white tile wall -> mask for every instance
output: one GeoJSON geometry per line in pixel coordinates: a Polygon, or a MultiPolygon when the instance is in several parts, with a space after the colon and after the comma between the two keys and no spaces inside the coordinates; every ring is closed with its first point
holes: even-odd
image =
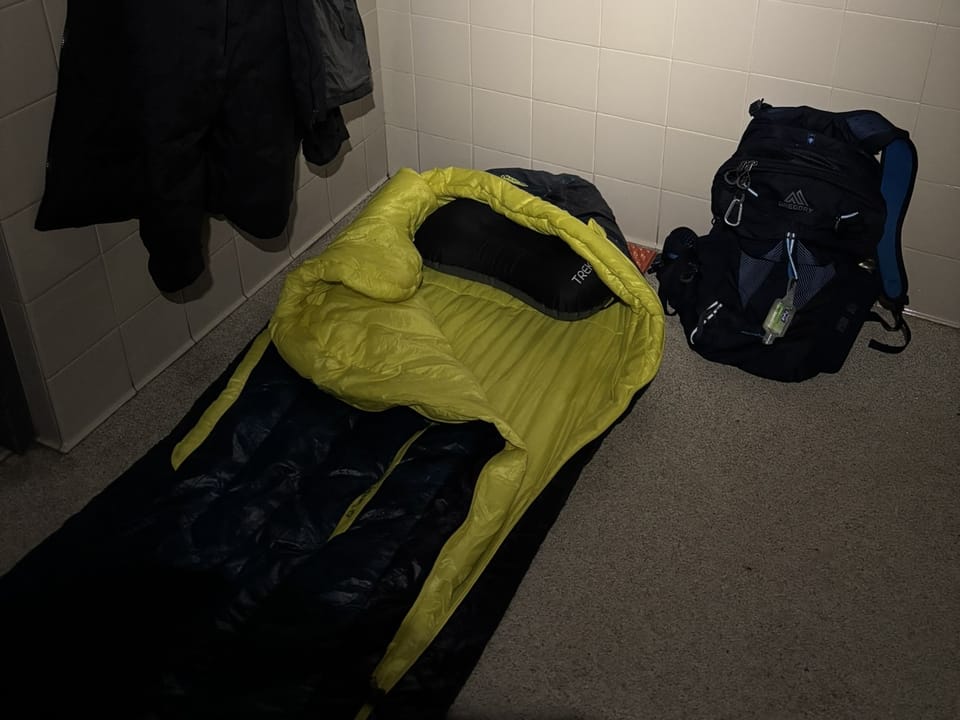
{"type": "Polygon", "coordinates": [[[424,168],[453,166],[462,167],[472,167],[472,144],[461,142],[431,135],[421,132],[418,138],[419,142],[420,164],[424,168]]]}
{"type": "Polygon", "coordinates": [[[772,0],[760,0],[754,37],[751,71],[766,75],[816,84],[830,84],[833,77],[844,18],[843,12],[839,10],[772,0]]]}
{"type": "Polygon", "coordinates": [[[46,380],[41,370],[30,323],[24,305],[14,302],[0,301],[0,306],[19,372],[21,383],[25,392],[36,436],[40,441],[53,447],[59,447],[61,443],[60,427],[51,405],[49,391],[46,380]]]}
{"type": "Polygon", "coordinates": [[[461,2],[379,0],[377,13],[384,70],[385,142],[389,172],[405,167],[424,168],[457,159],[478,168],[509,165],[572,171],[597,181],[631,240],[657,246],[671,229],[683,224],[704,232],[710,225],[709,188],[715,167],[732,152],[747,120],[749,103],[761,96],[774,105],[808,105],[834,110],[874,108],[911,133],[920,152],[920,182],[903,238],[911,253],[911,308],[960,326],[960,303],[953,302],[960,283],[960,241],[955,218],[960,180],[960,0],[492,0],[461,2]],[[463,67],[464,50],[458,46],[446,58],[436,50],[450,45],[450,38],[466,39],[467,68],[463,67]]]}
{"type": "Polygon", "coordinates": [[[409,12],[405,13],[388,10],[378,11],[379,44],[381,63],[381,68],[405,72],[413,72],[413,57],[411,20],[409,12]]]}
{"type": "Polygon", "coordinates": [[[867,13],[900,19],[905,19],[929,22],[936,22],[941,4],[941,0],[847,0],[847,11],[867,13]]]}
{"type": "MultiPolygon", "coordinates": [[[[209,249],[210,253],[215,252],[236,237],[237,233],[236,229],[224,219],[219,218],[209,217],[207,220],[207,230],[209,249]]],[[[301,155],[300,160],[304,160],[301,155]]]]}
{"type": "Polygon", "coordinates": [[[147,268],[148,254],[138,232],[122,241],[103,254],[109,288],[118,321],[124,322],[161,294],[152,282],[147,268]]]}
{"type": "Polygon", "coordinates": [[[473,167],[477,169],[485,169],[509,167],[531,168],[531,162],[529,157],[521,156],[490,149],[476,145],[474,148],[474,162],[473,167]]]}
{"type": "Polygon", "coordinates": [[[918,177],[923,180],[955,187],[960,186],[960,109],[949,109],[922,105],[916,127],[916,140],[920,157],[918,177]]]}
{"type": "Polygon", "coordinates": [[[417,73],[424,76],[465,84],[469,82],[470,65],[469,42],[469,26],[462,22],[453,22],[414,15],[412,19],[413,62],[417,73]]]}
{"type": "Polygon", "coordinates": [[[936,33],[936,25],[856,13],[847,13],[837,59],[836,75],[834,83],[837,87],[912,101],[920,101],[936,33]]]}
{"type": "Polygon", "coordinates": [[[664,125],[665,121],[670,80],[671,62],[666,59],[632,53],[603,49],[600,54],[598,98],[597,108],[599,112],[636,120],[664,125]]]}
{"type": "Polygon", "coordinates": [[[755,18],[757,11],[757,0],[678,0],[675,43],[672,57],[678,60],[738,70],[748,70],[754,27],[752,22],[743,22],[748,18],[755,18]]]}
{"type": "Polygon", "coordinates": [[[317,233],[325,232],[332,224],[328,191],[328,181],[324,178],[311,175],[305,184],[298,189],[290,225],[288,229],[290,240],[289,249],[294,257],[298,256],[314,242],[317,233]]]}
{"type": "Polygon", "coordinates": [[[943,25],[955,27],[960,27],[960,0],[944,0],[940,11],[939,22],[943,25]]]}
{"type": "Polygon", "coordinates": [[[469,7],[469,0],[411,0],[411,11],[415,14],[425,15],[433,17],[442,18],[464,22],[468,21],[469,7]]]}
{"type": "Polygon", "coordinates": [[[903,244],[907,247],[930,254],[946,257],[956,257],[958,232],[960,225],[960,187],[918,180],[903,231],[903,244]]]}
{"type": "Polygon", "coordinates": [[[744,72],[683,62],[674,62],[669,89],[667,122],[668,126],[731,139],[738,139],[743,129],[743,108],[725,101],[729,97],[745,97],[748,75],[744,72]],[[713,108],[710,112],[704,112],[705,107],[713,108]]]}
{"type": "MultiPolygon", "coordinates": [[[[831,88],[827,86],[808,83],[756,74],[751,74],[748,79],[747,86],[747,98],[776,98],[778,103],[782,105],[808,105],[812,107],[829,108],[832,96],[831,88]]],[[[747,107],[742,108],[741,123],[746,123],[748,119],[747,107]]],[[[855,101],[853,104],[846,104],[846,108],[857,106],[855,101]]]]}
{"type": "Polygon", "coordinates": [[[95,228],[66,229],[42,233],[33,229],[37,208],[34,204],[0,222],[6,242],[13,275],[23,303],[32,301],[98,256],[100,252],[97,234],[95,228]]]}
{"type": "Polygon", "coordinates": [[[421,169],[419,159],[419,149],[417,131],[390,125],[386,126],[386,139],[388,162],[388,170],[390,174],[394,174],[401,168],[407,167],[417,170],[421,169]]]}
{"type": "Polygon", "coordinates": [[[193,343],[184,305],[159,295],[146,306],[119,327],[127,364],[133,385],[138,391],[164,369],[169,357],[177,357],[190,348],[193,343]]]}
{"type": "Polygon", "coordinates": [[[412,129],[416,129],[416,102],[414,90],[414,74],[384,69],[382,75],[384,85],[383,94],[385,124],[412,129]]]}
{"type": "Polygon", "coordinates": [[[289,236],[286,230],[277,237],[266,239],[255,238],[244,233],[239,233],[235,241],[242,291],[244,297],[250,297],[275,275],[290,263],[291,256],[289,236]]]}
{"type": "Polygon", "coordinates": [[[533,47],[532,36],[481,27],[473,27],[471,31],[471,62],[472,84],[476,87],[529,97],[531,92],[533,47]]]}
{"type": "Polygon", "coordinates": [[[0,10],[0,85],[4,90],[0,95],[0,116],[7,115],[33,102],[39,97],[52,94],[56,90],[57,69],[50,42],[37,43],[37,38],[48,37],[49,33],[43,6],[40,0],[28,0],[0,10]]]}
{"type": "Polygon", "coordinates": [[[231,240],[220,249],[211,253],[202,276],[194,285],[183,292],[183,298],[187,301],[186,311],[189,328],[194,340],[198,340],[208,333],[243,302],[244,297],[235,240],[231,240]]]}
{"type": "Polygon", "coordinates": [[[934,47],[927,80],[924,86],[922,99],[925,103],[960,109],[960,28],[941,26],[937,28],[934,47]]]}
{"type": "Polygon", "coordinates": [[[594,148],[596,121],[596,113],[570,107],[535,101],[533,105],[533,113],[531,147],[533,159],[555,164],[587,174],[592,174],[594,166],[594,148]]]}
{"type": "MultiPolygon", "coordinates": [[[[383,129],[385,122],[383,87],[383,82],[380,69],[375,67],[373,73],[374,89],[362,118],[363,134],[364,139],[369,139],[383,129]]],[[[375,35],[373,42],[377,42],[375,35]]],[[[375,14],[371,17],[376,18],[375,14]]]]}
{"type": "Polygon", "coordinates": [[[100,244],[101,252],[106,252],[111,248],[139,230],[138,229],[138,223],[135,219],[130,221],[102,224],[95,226],[100,244]]]}
{"type": "Polygon", "coordinates": [[[26,305],[27,315],[34,333],[40,366],[46,378],[52,377],[115,327],[117,322],[103,261],[98,257],[35,300],[26,305]]]}
{"type": "Polygon", "coordinates": [[[956,282],[960,274],[960,260],[917,251],[905,247],[903,252],[905,264],[909,278],[909,292],[911,309],[931,319],[944,320],[958,325],[954,319],[960,304],[960,283],[956,282]]]}
{"type": "Polygon", "coordinates": [[[384,126],[380,125],[364,141],[366,171],[368,190],[373,192],[384,182],[388,173],[388,161],[385,130],[384,126]]]}
{"type": "Polygon", "coordinates": [[[416,75],[414,85],[417,126],[419,130],[450,139],[472,143],[472,124],[471,91],[468,85],[437,80],[424,76],[416,75]]]}
{"type": "Polygon", "coordinates": [[[661,243],[672,229],[680,227],[690,227],[701,233],[710,226],[711,213],[709,200],[664,190],[660,193],[660,207],[659,226],[662,232],[661,243]]]}
{"type": "Polygon", "coordinates": [[[533,84],[533,99],[589,110],[596,110],[597,93],[599,50],[595,47],[540,38],[534,39],[533,84]]]}
{"type": "Polygon", "coordinates": [[[365,151],[365,143],[359,143],[354,146],[348,143],[343,148],[338,158],[323,169],[328,182],[328,193],[331,217],[334,222],[338,220],[357,204],[368,192],[369,184],[367,178],[365,151]]]}
{"type": "Polygon", "coordinates": [[[534,0],[534,11],[533,26],[535,35],[548,38],[595,45],[599,43],[601,20],[601,0],[534,0]]]}
{"type": "Polygon", "coordinates": [[[572,167],[571,167],[534,159],[530,162],[533,169],[542,170],[552,173],[559,174],[572,174],[579,175],[588,179],[594,179],[594,174],[572,167]]]}
{"type": "Polygon", "coordinates": [[[602,6],[601,47],[669,58],[672,55],[676,9],[676,0],[661,0],[657,2],[636,2],[636,0],[604,0],[602,6]]]}
{"type": "Polygon", "coordinates": [[[72,363],[47,381],[50,401],[61,432],[60,447],[65,451],[69,450],[100,423],[134,395],[134,390],[119,330],[115,330],[93,345],[72,363]]]}
{"type": "Polygon", "coordinates": [[[595,174],[658,188],[660,184],[664,145],[664,130],[663,126],[639,122],[607,115],[597,115],[595,174]]]}
{"type": "Polygon", "coordinates": [[[626,236],[635,238],[656,236],[660,191],[656,188],[623,181],[597,173],[595,177],[595,183],[609,205],[619,208],[617,212],[618,226],[626,236]]]}
{"type": "MultiPolygon", "coordinates": [[[[735,141],[668,127],[666,133],[663,167],[662,189],[709,200],[711,183],[714,173],[721,163],[732,154],[736,146],[735,141]]],[[[703,231],[708,228],[694,228],[703,231]]]]}
{"type": "Polygon", "coordinates": [[[473,89],[473,104],[474,139],[476,144],[487,148],[522,156],[529,156],[531,152],[532,101],[528,98],[520,97],[478,89],[473,89]]]}
{"type": "MultiPolygon", "coordinates": [[[[0,285],[0,302],[39,441],[60,449],[69,449],[108,415],[308,247],[386,177],[388,171],[387,122],[406,122],[416,130],[410,0],[387,3],[359,0],[376,84],[373,95],[343,108],[351,137],[348,150],[324,169],[306,165],[301,159],[297,178],[298,190],[286,233],[265,241],[241,236],[224,220],[211,219],[206,243],[211,257],[207,274],[191,288],[170,298],[159,293],[150,279],[136,220],[43,233],[32,230],[36,209],[42,194],[47,141],[55,100],[59,43],[66,14],[66,0],[0,0],[0,285]],[[394,76],[404,71],[409,79],[409,96],[397,95],[402,82],[381,76],[381,57],[394,76]],[[398,36],[398,26],[406,29],[406,39],[380,49],[380,36],[398,36]]],[[[417,54],[426,69],[434,62],[434,74],[469,82],[468,2],[418,0],[413,10],[431,38],[443,35],[436,28],[452,29],[463,59],[455,73],[446,52],[424,50],[417,54]]],[[[469,128],[471,121],[468,111],[463,122],[469,128]]]]}
{"type": "Polygon", "coordinates": [[[37,202],[42,198],[44,170],[49,130],[54,108],[54,96],[48,96],[0,119],[0,168],[0,218],[7,218],[37,202]]]}
{"type": "Polygon", "coordinates": [[[532,33],[533,21],[533,16],[532,12],[533,0],[473,0],[470,4],[470,21],[474,26],[478,26],[512,31],[520,33],[532,33]]]}

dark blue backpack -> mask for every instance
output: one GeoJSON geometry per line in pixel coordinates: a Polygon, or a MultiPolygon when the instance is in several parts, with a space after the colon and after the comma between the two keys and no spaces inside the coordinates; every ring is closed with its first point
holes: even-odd
{"type": "Polygon", "coordinates": [[[835,113],[807,107],[774,107],[757,100],[750,108],[751,119],[733,156],[719,167],[712,184],[712,229],[702,238],[686,227],[672,231],[651,271],[658,276],[661,302],[678,315],[690,347],[709,360],[734,365],[761,377],[794,382],[841,368],[864,323],[877,320],[888,331],[902,334],[902,343],[895,346],[871,340],[870,347],[889,353],[901,352],[911,340],[904,317],[908,284],[901,251],[901,229],[916,179],[917,154],[907,132],[893,125],[877,112],[865,110],[835,113]],[[877,302],[892,315],[889,323],[873,309],[877,302]]]}

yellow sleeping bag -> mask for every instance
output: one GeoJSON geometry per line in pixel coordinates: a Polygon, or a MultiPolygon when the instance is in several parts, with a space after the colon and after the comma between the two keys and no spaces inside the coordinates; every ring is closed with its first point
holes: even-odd
{"type": "Polygon", "coordinates": [[[197,447],[242,388],[245,375],[271,342],[290,366],[321,389],[363,410],[376,411],[407,405],[432,421],[450,423],[482,420],[493,424],[505,441],[504,448],[486,464],[479,477],[467,519],[447,541],[375,673],[375,685],[388,693],[430,644],[485,569],[504,539],[548,482],[575,453],[611,426],[658,371],[664,343],[663,311],[655,293],[629,259],[609,241],[595,221],[587,224],[503,178],[482,171],[450,168],[421,173],[403,169],[384,185],[353,223],[321,254],[289,273],[267,333],[254,344],[227,389],[173,453],[177,466],[197,447]],[[522,226],[559,237],[585,259],[619,301],[587,318],[571,322],[551,318],[497,288],[425,268],[413,240],[416,230],[433,211],[456,198],[477,199],[522,226]]]}

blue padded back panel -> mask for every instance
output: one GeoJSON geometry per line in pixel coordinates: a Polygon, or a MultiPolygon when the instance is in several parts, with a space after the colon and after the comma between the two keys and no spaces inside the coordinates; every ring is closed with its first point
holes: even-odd
{"type": "Polygon", "coordinates": [[[883,235],[878,248],[878,259],[883,281],[885,294],[892,299],[902,298],[907,292],[906,279],[901,272],[899,234],[906,208],[912,193],[916,168],[916,155],[912,143],[904,139],[893,142],[884,150],[883,161],[882,193],[886,202],[887,209],[886,222],[883,235]]]}

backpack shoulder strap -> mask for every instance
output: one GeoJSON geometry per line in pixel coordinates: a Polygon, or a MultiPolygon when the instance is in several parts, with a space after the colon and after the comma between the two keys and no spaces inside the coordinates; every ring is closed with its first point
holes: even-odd
{"type": "Polygon", "coordinates": [[[881,189],[886,204],[887,214],[883,235],[878,248],[878,262],[883,280],[884,293],[890,304],[902,307],[907,304],[907,278],[902,259],[901,242],[902,225],[913,193],[917,172],[917,152],[908,132],[894,126],[881,115],[873,111],[853,111],[839,114],[846,122],[851,131],[861,142],[865,150],[875,154],[881,153],[882,182],[881,189]]]}
{"type": "Polygon", "coordinates": [[[904,342],[902,346],[891,346],[872,340],[869,347],[886,352],[900,352],[910,343],[911,335],[902,312],[908,303],[908,280],[902,254],[901,232],[916,180],[918,160],[917,152],[908,132],[894,126],[881,115],[872,111],[854,111],[841,114],[852,132],[863,144],[868,151],[881,153],[881,168],[882,172],[881,191],[885,201],[887,212],[883,233],[877,248],[877,262],[883,285],[881,305],[890,311],[894,319],[893,327],[883,324],[888,329],[903,333],[904,342]]]}

